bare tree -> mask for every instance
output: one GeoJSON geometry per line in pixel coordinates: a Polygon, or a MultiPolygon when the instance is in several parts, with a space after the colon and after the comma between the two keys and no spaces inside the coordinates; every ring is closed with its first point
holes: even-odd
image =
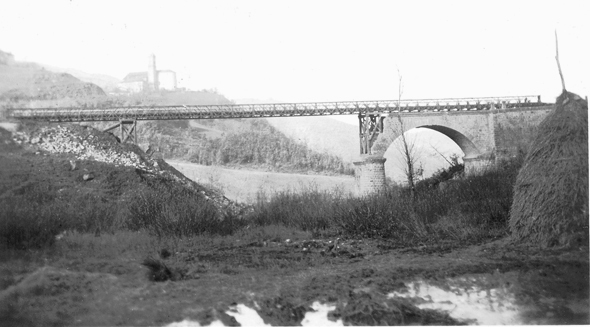
{"type": "Polygon", "coordinates": [[[402,143],[399,149],[400,153],[401,153],[404,167],[403,168],[412,197],[415,197],[415,184],[417,181],[417,177],[422,175],[423,170],[418,160],[419,157],[415,140],[410,140],[406,134],[406,128],[405,128],[401,113],[401,99],[403,92],[403,78],[398,68],[398,105],[397,103],[398,110],[397,117],[399,124],[399,131],[402,143]]]}

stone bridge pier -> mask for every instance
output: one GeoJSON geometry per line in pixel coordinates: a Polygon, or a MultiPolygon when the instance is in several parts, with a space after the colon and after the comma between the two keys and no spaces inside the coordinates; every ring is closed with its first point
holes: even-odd
{"type": "Polygon", "coordinates": [[[386,185],[385,167],[384,164],[386,159],[381,156],[363,156],[360,161],[354,162],[355,168],[355,182],[358,195],[367,195],[379,192],[385,189],[386,185]]]}

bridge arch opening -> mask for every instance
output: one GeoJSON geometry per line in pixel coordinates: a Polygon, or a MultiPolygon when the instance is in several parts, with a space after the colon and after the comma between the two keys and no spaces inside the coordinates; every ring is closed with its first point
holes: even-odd
{"type": "MultiPolygon", "coordinates": [[[[464,158],[476,158],[481,153],[470,139],[460,132],[448,127],[437,125],[424,125],[410,129],[404,133],[412,154],[414,158],[417,178],[422,179],[428,178],[441,169],[450,167],[449,161],[452,157],[456,157],[461,164],[464,158]]],[[[396,183],[402,184],[406,183],[406,176],[405,172],[407,167],[403,153],[403,143],[401,135],[392,142],[383,155],[386,159],[385,166],[386,179],[387,178],[396,183]]]]}
{"type": "Polygon", "coordinates": [[[416,127],[416,129],[429,129],[440,133],[447,137],[460,147],[460,148],[463,153],[465,158],[474,158],[478,157],[481,153],[479,149],[475,146],[473,142],[463,134],[451,128],[443,126],[437,125],[426,125],[422,126],[416,127]]]}

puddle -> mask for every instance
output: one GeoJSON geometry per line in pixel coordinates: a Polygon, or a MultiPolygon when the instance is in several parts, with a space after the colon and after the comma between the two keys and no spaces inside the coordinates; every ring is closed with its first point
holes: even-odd
{"type": "MultiPolygon", "coordinates": [[[[166,327],[202,327],[202,325],[195,321],[185,320],[184,320],[180,322],[174,322],[170,324],[163,326],[166,327]]],[[[215,320],[210,324],[204,326],[211,327],[223,327],[225,326],[221,321],[217,320],[215,320]]]]}
{"type": "MultiPolygon", "coordinates": [[[[335,321],[331,321],[327,318],[329,312],[334,310],[337,307],[317,302],[315,302],[310,306],[314,311],[306,312],[305,316],[301,323],[302,326],[343,326],[342,320],[335,321]]],[[[226,314],[234,317],[238,323],[242,326],[256,327],[261,326],[271,326],[270,324],[266,324],[260,316],[257,311],[243,304],[237,304],[226,311],[226,314]]],[[[208,325],[202,325],[196,321],[192,321],[187,319],[179,322],[174,322],[165,326],[166,327],[217,327],[226,326],[219,320],[215,320],[208,325]]]]}
{"type": "Polygon", "coordinates": [[[302,326],[344,326],[342,320],[332,321],[327,318],[329,312],[335,310],[336,306],[329,305],[320,303],[316,301],[311,306],[311,308],[316,311],[306,312],[306,313],[301,323],[302,326]]]}
{"type": "Polygon", "coordinates": [[[265,324],[263,320],[260,316],[257,311],[243,304],[237,304],[236,306],[232,306],[226,313],[231,316],[232,316],[239,322],[241,326],[272,326],[269,324],[265,324]]]}
{"type": "Polygon", "coordinates": [[[470,324],[485,325],[562,324],[589,324],[589,300],[572,300],[549,297],[533,292],[527,285],[527,291],[518,283],[517,274],[506,273],[508,274],[490,274],[466,276],[458,278],[448,279],[442,282],[432,283],[422,280],[406,283],[407,291],[389,293],[388,298],[399,297],[411,299],[420,309],[431,309],[445,311],[453,318],[470,324]]]}
{"type": "MultiPolygon", "coordinates": [[[[475,274],[441,280],[416,280],[406,284],[406,289],[388,294],[388,298],[405,298],[421,309],[431,309],[448,313],[450,317],[464,323],[475,325],[527,325],[542,324],[551,325],[590,324],[590,306],[589,299],[583,295],[588,293],[583,289],[577,290],[557,288],[554,285],[559,285],[559,281],[553,281],[548,285],[515,272],[502,273],[497,272],[492,274],[475,274]]],[[[312,311],[308,311],[301,322],[301,326],[343,326],[343,320],[332,321],[328,319],[328,313],[336,309],[336,305],[322,304],[316,301],[311,305],[312,311]]],[[[238,304],[229,308],[226,313],[232,316],[243,326],[271,326],[264,322],[256,310],[243,304],[238,304]]],[[[167,325],[167,327],[195,327],[201,325],[193,321],[186,320],[167,325]]],[[[217,320],[206,326],[224,326],[221,321],[217,320]]],[[[255,302],[254,307],[259,309],[255,302]]]]}

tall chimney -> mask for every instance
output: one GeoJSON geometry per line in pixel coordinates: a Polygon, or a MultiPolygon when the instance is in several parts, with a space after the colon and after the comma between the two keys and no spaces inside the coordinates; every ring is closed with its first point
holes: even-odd
{"type": "Polygon", "coordinates": [[[156,91],[159,89],[158,74],[156,67],[156,61],[155,56],[153,53],[148,56],[148,69],[147,73],[148,77],[148,90],[151,91],[156,91]]]}

